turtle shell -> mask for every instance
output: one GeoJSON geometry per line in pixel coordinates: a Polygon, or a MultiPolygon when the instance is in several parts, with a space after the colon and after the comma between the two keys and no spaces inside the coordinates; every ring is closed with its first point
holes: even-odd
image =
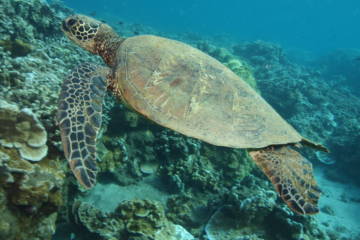
{"type": "Polygon", "coordinates": [[[197,138],[214,145],[238,148],[260,148],[271,145],[278,144],[295,143],[302,140],[301,135],[284,120],[266,101],[238,76],[218,61],[197,49],[177,41],[150,35],[144,35],[129,38],[124,41],[118,51],[118,65],[115,71],[115,87],[120,93],[122,98],[135,110],[159,124],[191,137],[197,138]]]}

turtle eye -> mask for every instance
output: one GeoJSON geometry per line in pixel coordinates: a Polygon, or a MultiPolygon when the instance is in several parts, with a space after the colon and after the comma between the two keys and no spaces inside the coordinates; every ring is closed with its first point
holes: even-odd
{"type": "Polygon", "coordinates": [[[67,21],[67,25],[71,27],[72,26],[77,22],[75,19],[72,18],[67,21]]]}

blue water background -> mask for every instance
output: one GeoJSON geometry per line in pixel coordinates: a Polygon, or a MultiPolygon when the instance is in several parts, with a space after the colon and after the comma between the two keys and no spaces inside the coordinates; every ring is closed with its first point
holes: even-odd
{"type": "Polygon", "coordinates": [[[300,49],[317,53],[321,53],[340,48],[360,48],[360,0],[304,0],[300,1],[294,0],[225,0],[221,1],[217,0],[125,0],[118,1],[112,0],[93,0],[79,1],[65,0],[67,5],[82,13],[87,14],[94,11],[100,16],[106,14],[118,16],[119,20],[148,25],[165,32],[190,32],[202,35],[221,35],[230,36],[236,40],[250,41],[259,39],[279,43],[283,48],[300,49]]]}

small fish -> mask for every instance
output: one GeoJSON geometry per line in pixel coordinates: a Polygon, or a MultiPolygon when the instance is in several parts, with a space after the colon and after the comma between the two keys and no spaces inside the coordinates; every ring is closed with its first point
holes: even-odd
{"type": "Polygon", "coordinates": [[[107,22],[104,20],[100,20],[101,22],[106,24],[107,22]]]}
{"type": "Polygon", "coordinates": [[[117,24],[119,25],[123,25],[125,23],[121,21],[118,21],[117,24]]]}
{"type": "Polygon", "coordinates": [[[97,15],[96,11],[93,11],[89,13],[90,16],[95,17],[97,15]]]}
{"type": "Polygon", "coordinates": [[[135,35],[139,35],[139,32],[138,31],[134,31],[133,34],[135,35]]]}

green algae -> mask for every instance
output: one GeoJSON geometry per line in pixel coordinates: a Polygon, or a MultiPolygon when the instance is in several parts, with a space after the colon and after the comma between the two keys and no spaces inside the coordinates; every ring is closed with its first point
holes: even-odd
{"type": "Polygon", "coordinates": [[[30,44],[23,41],[19,39],[14,39],[16,40],[0,40],[0,47],[3,47],[4,50],[10,52],[12,57],[22,57],[27,55],[31,52],[33,48],[30,44]]]}

